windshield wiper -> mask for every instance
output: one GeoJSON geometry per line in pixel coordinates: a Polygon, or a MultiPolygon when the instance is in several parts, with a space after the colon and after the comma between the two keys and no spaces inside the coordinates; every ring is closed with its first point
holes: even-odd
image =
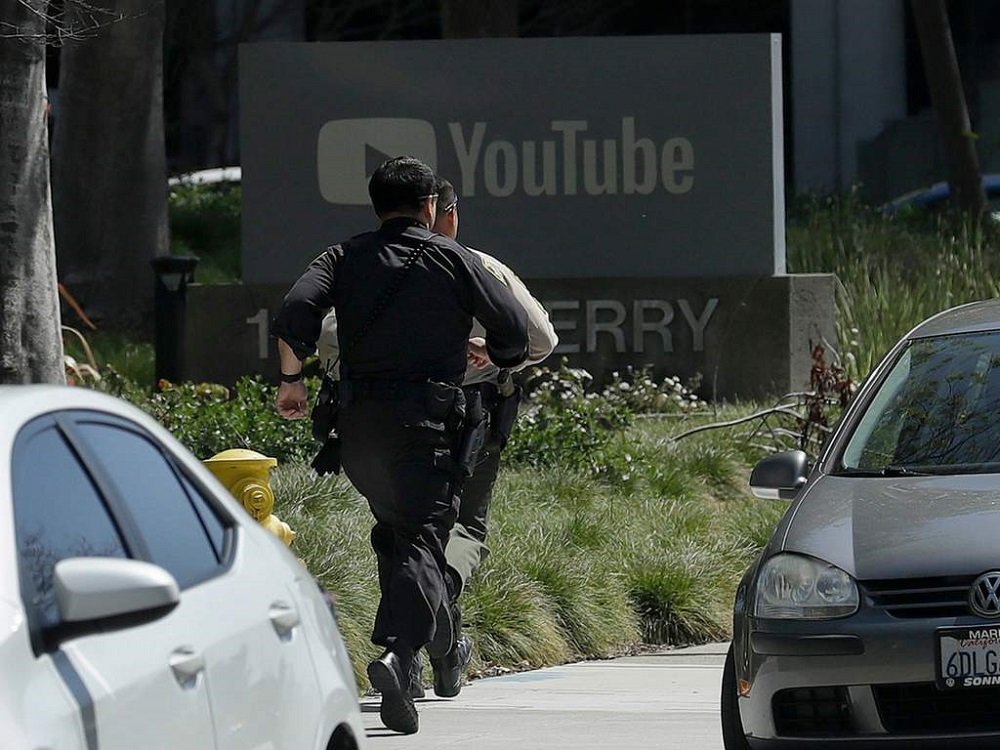
{"type": "Polygon", "coordinates": [[[892,465],[879,468],[864,469],[848,468],[844,468],[837,473],[841,475],[857,476],[862,477],[873,477],[932,476],[931,472],[915,470],[904,466],[892,465]]]}
{"type": "Polygon", "coordinates": [[[905,476],[928,476],[932,473],[925,471],[918,471],[904,466],[890,465],[881,469],[880,475],[888,477],[905,476]]]}

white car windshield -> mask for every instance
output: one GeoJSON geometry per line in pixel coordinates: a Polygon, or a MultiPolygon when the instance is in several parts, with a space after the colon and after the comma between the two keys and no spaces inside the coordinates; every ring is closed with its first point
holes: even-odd
{"type": "Polygon", "coordinates": [[[956,473],[983,471],[1000,471],[1000,332],[944,336],[915,340],[902,353],[881,385],[858,424],[842,455],[841,466],[846,470],[885,472],[911,470],[915,472],[956,473]]]}

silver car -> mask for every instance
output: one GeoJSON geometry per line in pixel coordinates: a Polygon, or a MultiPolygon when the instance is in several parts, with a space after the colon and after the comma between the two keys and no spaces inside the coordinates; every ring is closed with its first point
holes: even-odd
{"type": "Polygon", "coordinates": [[[923,748],[1000,747],[1000,299],[952,308],[923,322],[901,340],[866,381],[813,466],[800,450],[764,458],[754,469],[749,483],[755,495],[792,501],[769,542],[739,583],[735,600],[733,641],[724,671],[721,713],[725,750],[755,748],[892,747],[923,748]]]}

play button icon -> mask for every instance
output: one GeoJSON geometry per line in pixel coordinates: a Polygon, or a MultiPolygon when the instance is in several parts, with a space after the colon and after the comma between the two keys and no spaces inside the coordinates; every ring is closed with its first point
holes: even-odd
{"type": "Polygon", "coordinates": [[[384,162],[394,156],[376,148],[368,144],[365,144],[365,172],[368,177],[384,162]]]}
{"type": "Polygon", "coordinates": [[[317,174],[320,193],[327,202],[342,205],[366,205],[370,203],[367,188],[368,178],[383,161],[396,156],[407,155],[421,159],[433,169],[437,168],[436,136],[433,126],[425,120],[406,118],[357,118],[327,121],[320,130],[317,142],[317,174]]]}

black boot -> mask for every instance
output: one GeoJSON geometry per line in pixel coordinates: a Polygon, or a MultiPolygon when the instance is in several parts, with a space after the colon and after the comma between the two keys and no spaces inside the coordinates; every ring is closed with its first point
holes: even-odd
{"type": "Polygon", "coordinates": [[[457,633],[457,622],[453,621],[452,608],[449,601],[446,599],[441,602],[435,617],[435,632],[431,641],[425,646],[431,659],[443,657],[453,649],[457,633]]]}
{"type": "Polygon", "coordinates": [[[403,654],[388,650],[380,657],[368,664],[367,673],[373,688],[381,693],[380,716],[386,728],[405,734],[417,733],[419,726],[418,714],[413,699],[408,692],[411,664],[413,660],[413,653],[403,654]]]}
{"type": "Polygon", "coordinates": [[[472,654],[472,643],[468,636],[461,635],[458,639],[452,651],[443,658],[430,658],[434,676],[434,693],[441,697],[456,697],[461,691],[463,674],[471,660],[472,654]]]}
{"type": "Polygon", "coordinates": [[[418,651],[414,653],[409,674],[408,693],[411,698],[416,699],[420,699],[425,697],[425,688],[423,682],[423,661],[420,652],[418,651]]]}

